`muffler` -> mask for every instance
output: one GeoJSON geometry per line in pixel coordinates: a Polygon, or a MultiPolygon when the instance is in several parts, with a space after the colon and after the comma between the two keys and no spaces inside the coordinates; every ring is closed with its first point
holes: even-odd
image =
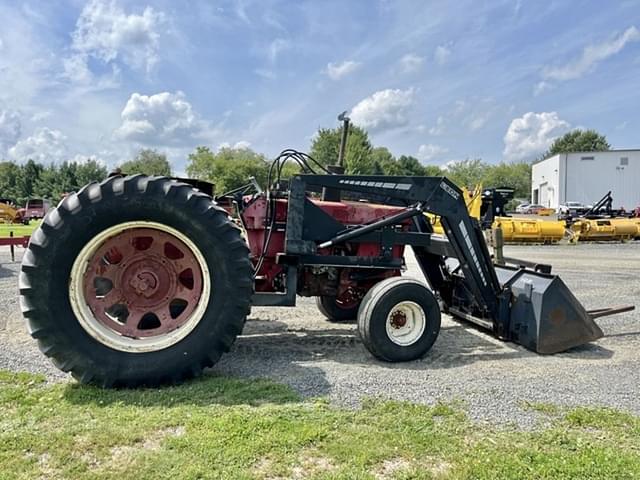
{"type": "Polygon", "coordinates": [[[522,268],[516,269],[499,266],[494,267],[501,285],[511,289],[512,298],[508,328],[508,340],[518,343],[530,350],[543,354],[553,354],[594,341],[605,335],[593,319],[603,316],[633,310],[634,306],[628,306],[587,311],[559,277],[522,268]]]}

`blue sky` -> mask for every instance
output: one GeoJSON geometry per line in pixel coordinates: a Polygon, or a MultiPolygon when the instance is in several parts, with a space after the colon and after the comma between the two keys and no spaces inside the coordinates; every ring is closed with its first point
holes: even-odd
{"type": "Polygon", "coordinates": [[[29,157],[47,162],[96,157],[110,166],[132,157],[139,148],[156,148],[167,153],[178,173],[184,170],[188,153],[198,145],[250,147],[271,156],[288,147],[306,150],[317,127],[335,127],[337,113],[349,109],[354,122],[368,129],[374,145],[387,146],[395,155],[408,154],[435,165],[477,156],[489,162],[534,159],[559,135],[575,127],[594,128],[605,134],[615,148],[640,148],[640,1],[446,2],[371,0],[367,1],[163,1],[19,2],[0,0],[0,157],[21,161],[29,157]]]}

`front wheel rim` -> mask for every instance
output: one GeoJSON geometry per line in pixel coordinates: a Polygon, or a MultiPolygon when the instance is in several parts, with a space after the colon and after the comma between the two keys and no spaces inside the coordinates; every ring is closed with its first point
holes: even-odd
{"type": "Polygon", "coordinates": [[[71,306],[80,324],[89,335],[104,345],[117,350],[138,353],[162,350],[179,342],[192,332],[200,322],[207,308],[211,292],[211,280],[205,257],[189,238],[172,227],[154,222],[136,221],[122,223],[109,228],[95,236],[84,246],[72,265],[69,291],[71,306]]]}
{"type": "Polygon", "coordinates": [[[401,346],[409,346],[417,342],[422,336],[426,328],[426,315],[424,309],[416,303],[411,301],[404,301],[397,304],[392,308],[387,316],[385,327],[388,338],[394,343],[401,346]]]}

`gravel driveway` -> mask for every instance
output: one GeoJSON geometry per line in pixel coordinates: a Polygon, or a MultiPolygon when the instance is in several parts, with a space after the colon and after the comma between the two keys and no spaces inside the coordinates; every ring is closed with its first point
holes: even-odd
{"type": "MultiPolygon", "coordinates": [[[[597,320],[608,336],[595,343],[552,356],[539,356],[513,344],[501,342],[475,328],[444,316],[441,334],[432,350],[423,360],[402,364],[388,364],[374,360],[361,344],[353,325],[337,325],[326,322],[317,310],[313,299],[300,298],[297,308],[254,308],[243,335],[212,372],[247,377],[266,377],[288,384],[306,396],[327,396],[337,404],[355,406],[365,397],[382,397],[428,403],[460,400],[473,419],[527,426],[536,420],[536,414],[524,405],[528,402],[549,402],[562,405],[606,405],[640,414],[640,312],[632,312],[597,320]]],[[[587,308],[635,303],[640,300],[640,242],[622,244],[602,244],[505,247],[505,255],[550,263],[587,308]]],[[[64,380],[69,378],[57,370],[39,351],[26,332],[19,311],[16,283],[19,264],[10,262],[8,251],[4,246],[0,251],[0,368],[44,373],[52,380],[64,380]]],[[[414,260],[410,257],[408,274],[421,278],[414,260]]]]}

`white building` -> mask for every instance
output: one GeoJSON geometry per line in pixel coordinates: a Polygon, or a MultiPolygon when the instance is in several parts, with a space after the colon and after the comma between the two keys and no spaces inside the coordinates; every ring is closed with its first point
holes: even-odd
{"type": "Polygon", "coordinates": [[[608,192],[612,192],[614,209],[622,207],[628,210],[640,206],[640,149],[633,150],[614,150],[599,152],[580,152],[555,155],[534,164],[532,168],[532,203],[554,208],[568,201],[577,201],[586,204],[594,204],[608,192]]]}

